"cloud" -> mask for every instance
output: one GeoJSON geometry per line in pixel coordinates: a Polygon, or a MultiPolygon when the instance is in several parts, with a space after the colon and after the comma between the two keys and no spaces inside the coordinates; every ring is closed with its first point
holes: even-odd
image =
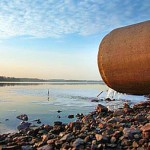
{"type": "Polygon", "coordinates": [[[135,1],[127,0],[126,1],[114,0],[110,1],[110,0],[59,0],[60,1],[52,0],[0,0],[0,39],[13,37],[16,36],[30,36],[39,38],[48,37],[58,37],[74,33],[84,36],[95,34],[99,34],[105,31],[109,31],[117,27],[126,25],[142,21],[149,19],[150,9],[150,5],[149,0],[133,0],[135,1]]]}

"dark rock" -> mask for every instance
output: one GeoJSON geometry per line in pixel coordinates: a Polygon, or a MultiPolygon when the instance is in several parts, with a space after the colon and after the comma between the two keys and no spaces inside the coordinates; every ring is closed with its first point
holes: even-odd
{"type": "Polygon", "coordinates": [[[106,98],[105,101],[115,101],[109,98],[106,98]]]}
{"type": "Polygon", "coordinates": [[[18,126],[17,127],[18,130],[22,130],[26,129],[30,127],[31,123],[25,122],[22,123],[18,126]]]}
{"type": "Polygon", "coordinates": [[[108,108],[100,104],[98,104],[96,108],[96,111],[100,113],[103,112],[107,113],[108,112],[108,108]]]}
{"type": "Polygon", "coordinates": [[[57,112],[59,113],[63,111],[58,110],[57,112]]]}
{"type": "Polygon", "coordinates": [[[97,99],[91,99],[91,102],[99,102],[99,100],[97,99]]]}
{"type": "Polygon", "coordinates": [[[26,114],[22,114],[16,117],[16,118],[24,121],[28,121],[28,116],[26,114]]]}
{"type": "Polygon", "coordinates": [[[78,114],[80,113],[76,114],[76,118],[78,119],[82,119],[84,116],[82,113],[78,114]]]}
{"type": "Polygon", "coordinates": [[[57,115],[57,118],[61,118],[61,116],[59,115],[57,115]]]}
{"type": "Polygon", "coordinates": [[[73,117],[74,119],[74,115],[68,115],[68,118],[72,119],[73,117]]]}
{"type": "Polygon", "coordinates": [[[56,121],[55,120],[54,125],[58,125],[56,126],[61,125],[62,125],[62,122],[58,121],[56,121]]]}
{"type": "Polygon", "coordinates": [[[41,124],[41,120],[40,119],[36,119],[32,121],[35,122],[38,124],[41,124]]]}

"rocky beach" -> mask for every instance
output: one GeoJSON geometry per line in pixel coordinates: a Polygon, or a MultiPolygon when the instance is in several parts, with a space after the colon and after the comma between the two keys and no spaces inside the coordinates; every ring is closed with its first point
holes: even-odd
{"type": "Polygon", "coordinates": [[[138,103],[131,107],[125,102],[124,107],[113,111],[110,110],[106,107],[100,104],[98,104],[94,111],[89,113],[88,115],[78,114],[76,122],[71,122],[67,124],[59,121],[54,122],[53,126],[46,124],[39,126],[33,126],[27,121],[28,119],[26,115],[18,116],[18,119],[24,120],[18,127],[18,132],[5,134],[0,135],[0,150],[60,150],[113,150],[111,149],[118,150],[126,149],[139,150],[150,150],[150,102],[148,99],[147,101],[138,103]]]}

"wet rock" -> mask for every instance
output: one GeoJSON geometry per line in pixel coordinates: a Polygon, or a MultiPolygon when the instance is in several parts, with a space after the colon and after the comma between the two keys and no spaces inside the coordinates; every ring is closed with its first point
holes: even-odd
{"type": "Polygon", "coordinates": [[[82,113],[78,114],[80,113],[76,114],[76,118],[78,119],[82,119],[84,116],[82,113]]]}
{"type": "Polygon", "coordinates": [[[96,108],[96,111],[100,113],[103,112],[107,113],[108,112],[108,108],[100,104],[98,104],[96,108]]]}
{"type": "Polygon", "coordinates": [[[63,112],[59,110],[56,112],[60,113],[63,112]]]}
{"type": "Polygon", "coordinates": [[[70,119],[74,118],[74,115],[68,115],[69,120],[70,119]]]}
{"type": "Polygon", "coordinates": [[[38,124],[41,124],[41,120],[40,119],[36,119],[32,121],[35,122],[38,124]]]}
{"type": "Polygon", "coordinates": [[[95,99],[91,99],[91,102],[99,102],[99,100],[94,98],[95,99]]]}
{"type": "Polygon", "coordinates": [[[55,125],[59,126],[57,125],[62,125],[62,122],[58,121],[55,121],[54,123],[54,127],[55,125]]]}
{"type": "Polygon", "coordinates": [[[20,130],[18,131],[26,129],[30,127],[31,123],[26,122],[22,122],[18,127],[17,125],[17,129],[20,130]]]}
{"type": "Polygon", "coordinates": [[[106,97],[105,101],[115,101],[113,99],[107,98],[106,97]]]}
{"type": "Polygon", "coordinates": [[[16,118],[24,121],[28,121],[28,116],[26,114],[22,114],[16,117],[16,118]]]}

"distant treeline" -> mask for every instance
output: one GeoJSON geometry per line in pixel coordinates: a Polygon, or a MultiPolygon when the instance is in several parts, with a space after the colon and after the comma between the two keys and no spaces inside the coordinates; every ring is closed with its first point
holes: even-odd
{"type": "Polygon", "coordinates": [[[87,83],[91,82],[94,83],[92,82],[98,83],[96,82],[103,83],[103,81],[88,80],[72,80],[58,79],[52,79],[48,80],[33,78],[20,78],[10,77],[0,76],[0,82],[89,82],[87,83]]]}
{"type": "Polygon", "coordinates": [[[10,77],[0,76],[0,81],[3,82],[45,82],[46,80],[34,78],[20,78],[10,77]]]}

